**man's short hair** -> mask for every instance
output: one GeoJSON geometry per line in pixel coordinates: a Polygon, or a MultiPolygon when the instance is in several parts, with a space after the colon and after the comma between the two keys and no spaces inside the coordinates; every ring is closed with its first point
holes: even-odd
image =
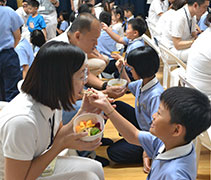
{"type": "Polygon", "coordinates": [[[39,5],[39,2],[36,0],[28,0],[28,5],[29,5],[33,7],[37,7],[38,9],[39,5]]]}
{"type": "Polygon", "coordinates": [[[104,22],[104,23],[108,25],[106,26],[110,26],[111,24],[111,13],[104,11],[103,10],[100,14],[99,18],[100,22],[104,22]]]}
{"type": "Polygon", "coordinates": [[[172,87],[163,92],[160,98],[161,102],[163,102],[165,107],[169,110],[171,118],[170,122],[173,124],[173,123],[180,124],[184,126],[186,130],[186,134],[184,138],[184,140],[188,143],[190,142],[197,137],[201,133],[209,128],[211,124],[211,107],[210,102],[207,96],[199,91],[195,89],[184,87],[172,87]]]}
{"type": "Polygon", "coordinates": [[[83,51],[79,48],[68,43],[62,42],[50,41],[42,46],[38,52],[29,70],[21,88],[23,92],[24,92],[30,95],[38,102],[49,107],[53,110],[54,109],[60,109],[69,110],[73,109],[72,103],[75,103],[74,95],[73,74],[79,70],[83,64],[85,60],[85,55],[83,51]]]}
{"type": "Polygon", "coordinates": [[[199,6],[205,2],[205,1],[209,1],[207,0],[187,0],[187,4],[190,5],[192,5],[196,2],[199,6]]]}
{"type": "Polygon", "coordinates": [[[151,77],[156,74],[159,68],[160,62],[160,61],[159,57],[157,53],[152,47],[148,46],[144,46],[135,49],[130,52],[127,57],[127,63],[134,68],[135,71],[140,78],[144,78],[151,77]]]}
{"type": "Polygon", "coordinates": [[[187,0],[175,0],[172,4],[172,9],[177,10],[183,7],[187,2],[187,0]]]}
{"type": "Polygon", "coordinates": [[[94,20],[98,21],[98,19],[91,14],[89,13],[83,13],[79,15],[73,22],[69,30],[69,33],[73,33],[77,31],[82,32],[87,32],[88,30],[88,33],[91,29],[91,25],[94,20]]]}
{"type": "Polygon", "coordinates": [[[147,29],[146,23],[144,19],[140,17],[136,17],[138,18],[134,18],[130,20],[129,19],[128,26],[130,24],[132,26],[133,30],[139,31],[138,32],[140,37],[141,36],[145,33],[145,32],[147,29]]]}

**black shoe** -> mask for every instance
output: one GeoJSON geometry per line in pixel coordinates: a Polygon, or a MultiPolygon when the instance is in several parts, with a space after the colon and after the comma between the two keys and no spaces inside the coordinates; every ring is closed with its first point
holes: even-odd
{"type": "Polygon", "coordinates": [[[109,138],[102,138],[101,141],[102,142],[101,146],[105,146],[113,144],[113,141],[109,138]]]}
{"type": "Polygon", "coordinates": [[[108,166],[110,164],[109,160],[103,157],[96,155],[95,160],[101,163],[103,167],[108,166]]]}

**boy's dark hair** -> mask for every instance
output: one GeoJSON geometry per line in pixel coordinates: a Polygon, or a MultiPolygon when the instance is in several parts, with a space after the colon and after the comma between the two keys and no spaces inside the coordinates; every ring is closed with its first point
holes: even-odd
{"type": "Polygon", "coordinates": [[[111,13],[104,11],[103,10],[100,14],[99,18],[100,22],[104,22],[104,23],[108,25],[106,26],[110,26],[111,24],[111,13]]]}
{"type": "Polygon", "coordinates": [[[130,24],[132,27],[132,29],[138,31],[139,35],[139,37],[143,35],[145,32],[147,28],[146,23],[143,18],[139,17],[138,18],[134,18],[130,20],[129,19],[128,26],[130,24]]]}
{"type": "Polygon", "coordinates": [[[92,4],[88,3],[84,4],[81,4],[79,8],[78,7],[78,12],[79,14],[84,13],[90,13],[91,15],[92,11],[92,10],[94,7],[92,4]]]}
{"type": "Polygon", "coordinates": [[[130,5],[126,4],[124,7],[124,11],[128,12],[129,10],[133,15],[134,13],[134,5],[130,5]]]}
{"type": "Polygon", "coordinates": [[[76,12],[75,14],[74,10],[70,15],[69,17],[69,21],[72,23],[75,19],[76,12]]]}
{"type": "Polygon", "coordinates": [[[195,138],[201,133],[210,127],[211,123],[211,107],[210,102],[207,96],[199,91],[195,89],[184,87],[172,87],[174,88],[170,88],[163,92],[160,98],[161,102],[163,102],[166,108],[169,110],[171,118],[170,122],[173,124],[174,123],[183,125],[186,129],[186,134],[184,138],[184,140],[188,143],[192,141],[195,138]]]}
{"type": "Polygon", "coordinates": [[[144,46],[135,49],[130,52],[127,57],[127,63],[134,68],[135,71],[140,78],[145,78],[154,76],[157,72],[159,68],[160,62],[160,60],[157,53],[152,47],[148,46],[144,46]]]}
{"type": "Polygon", "coordinates": [[[196,2],[199,6],[202,5],[205,1],[209,1],[207,0],[187,0],[187,4],[191,6],[192,5],[196,2]]]}
{"type": "Polygon", "coordinates": [[[80,69],[83,64],[85,59],[85,55],[83,51],[79,48],[68,43],[62,42],[51,41],[42,46],[38,52],[29,70],[21,88],[23,92],[24,92],[32,96],[36,101],[49,107],[53,110],[54,109],[59,109],[63,108],[65,110],[69,110],[74,109],[72,105],[75,101],[73,95],[74,91],[73,78],[74,73],[80,69]]]}
{"type": "Polygon", "coordinates": [[[62,15],[64,20],[68,22],[69,22],[69,13],[66,11],[62,11],[58,14],[61,15],[62,15]]]}
{"type": "Polygon", "coordinates": [[[123,9],[117,6],[118,7],[114,7],[112,10],[115,15],[118,15],[119,13],[121,21],[124,21],[124,13],[123,9]]]}
{"type": "Polygon", "coordinates": [[[187,0],[175,0],[172,4],[172,9],[177,10],[183,7],[187,2],[187,0]]]}
{"type": "Polygon", "coordinates": [[[98,20],[97,21],[99,20],[91,14],[89,13],[83,13],[79,15],[73,22],[68,32],[69,33],[73,33],[77,31],[82,32],[87,32],[88,30],[88,33],[91,29],[91,25],[94,20],[98,20]]]}
{"type": "Polygon", "coordinates": [[[31,32],[30,36],[30,40],[33,45],[36,46],[41,47],[44,43],[45,45],[46,39],[45,41],[45,37],[42,31],[43,30],[33,30],[35,31],[31,32]]]}
{"type": "Polygon", "coordinates": [[[30,5],[30,6],[39,8],[39,2],[35,0],[28,0],[28,5],[30,5]]]}

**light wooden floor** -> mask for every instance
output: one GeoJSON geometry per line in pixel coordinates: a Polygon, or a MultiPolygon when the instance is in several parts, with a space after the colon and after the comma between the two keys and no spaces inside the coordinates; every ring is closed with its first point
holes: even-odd
{"type": "MultiPolygon", "coordinates": [[[[118,165],[111,162],[109,166],[105,167],[104,166],[105,179],[108,180],[142,180],[146,179],[147,175],[143,172],[143,167],[141,164],[125,165],[118,165]]],[[[211,180],[210,177],[210,153],[206,148],[202,148],[201,153],[199,164],[197,180],[211,180]]],[[[115,141],[116,141],[121,138],[111,122],[108,120],[106,124],[104,133],[104,137],[108,137],[115,141]]],[[[127,94],[122,97],[119,99],[133,106],[134,104],[134,96],[131,94],[127,94]]],[[[96,151],[97,154],[104,157],[108,158],[108,157],[106,152],[107,146],[100,146],[96,151]]],[[[162,68],[158,75],[157,74],[158,79],[162,78],[162,68]]]]}

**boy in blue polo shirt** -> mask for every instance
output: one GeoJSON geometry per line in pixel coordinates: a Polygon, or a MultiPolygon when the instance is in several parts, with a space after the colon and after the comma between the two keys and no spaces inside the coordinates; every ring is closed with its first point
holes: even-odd
{"type": "Polygon", "coordinates": [[[104,111],[117,129],[121,134],[129,143],[142,146],[149,156],[153,159],[150,172],[147,178],[149,180],[176,180],[180,179],[191,180],[195,180],[197,175],[196,162],[196,158],[194,146],[191,141],[204,131],[210,127],[211,123],[211,107],[210,102],[207,96],[195,89],[184,87],[174,87],[168,89],[162,93],[160,100],[161,102],[157,113],[153,114],[153,120],[150,128],[150,132],[142,131],[139,130],[117,112],[109,102],[106,96],[97,91],[88,97],[90,103],[104,111]]]}
{"type": "MultiPolygon", "coordinates": [[[[112,29],[108,27],[105,23],[101,23],[102,25],[102,29],[106,31],[111,37],[113,39],[118,43],[120,43],[127,46],[125,57],[126,58],[127,58],[127,54],[134,49],[139,47],[144,46],[144,42],[142,37],[141,36],[145,33],[146,29],[146,24],[143,18],[132,18],[128,23],[128,27],[126,31],[126,37],[122,37],[112,31],[112,29]]],[[[118,54],[112,54],[112,57],[116,60],[120,59],[122,57],[118,54]]],[[[126,66],[127,72],[131,80],[134,80],[132,76],[131,75],[130,70],[131,69],[126,66]]],[[[115,77],[119,76],[118,72],[115,72],[115,77]]]]}
{"type": "MultiPolygon", "coordinates": [[[[131,82],[124,68],[122,74],[122,78],[126,79],[129,83],[128,88],[132,93],[135,97],[135,108],[126,103],[119,101],[115,102],[116,106],[116,110],[130,122],[139,130],[149,131],[152,120],[152,116],[158,109],[160,102],[160,96],[163,91],[163,88],[158,80],[155,75],[159,68],[160,61],[156,51],[152,47],[148,46],[144,46],[133,50],[128,55],[127,59],[127,63],[131,70],[132,75],[135,81],[131,82]]],[[[109,146],[107,150],[108,155],[111,160],[117,163],[122,163],[126,164],[131,163],[141,163],[142,161],[143,148],[142,147],[130,144],[124,139],[122,139],[109,146]]],[[[118,70],[120,70],[125,60],[120,60],[116,62],[118,70]]]]}
{"type": "Polygon", "coordinates": [[[27,25],[30,32],[33,32],[35,30],[42,30],[46,38],[46,24],[44,20],[43,15],[42,17],[39,13],[38,15],[39,2],[35,0],[29,0],[28,3],[28,9],[30,14],[33,14],[30,16],[29,17],[27,21],[27,25]]]}

